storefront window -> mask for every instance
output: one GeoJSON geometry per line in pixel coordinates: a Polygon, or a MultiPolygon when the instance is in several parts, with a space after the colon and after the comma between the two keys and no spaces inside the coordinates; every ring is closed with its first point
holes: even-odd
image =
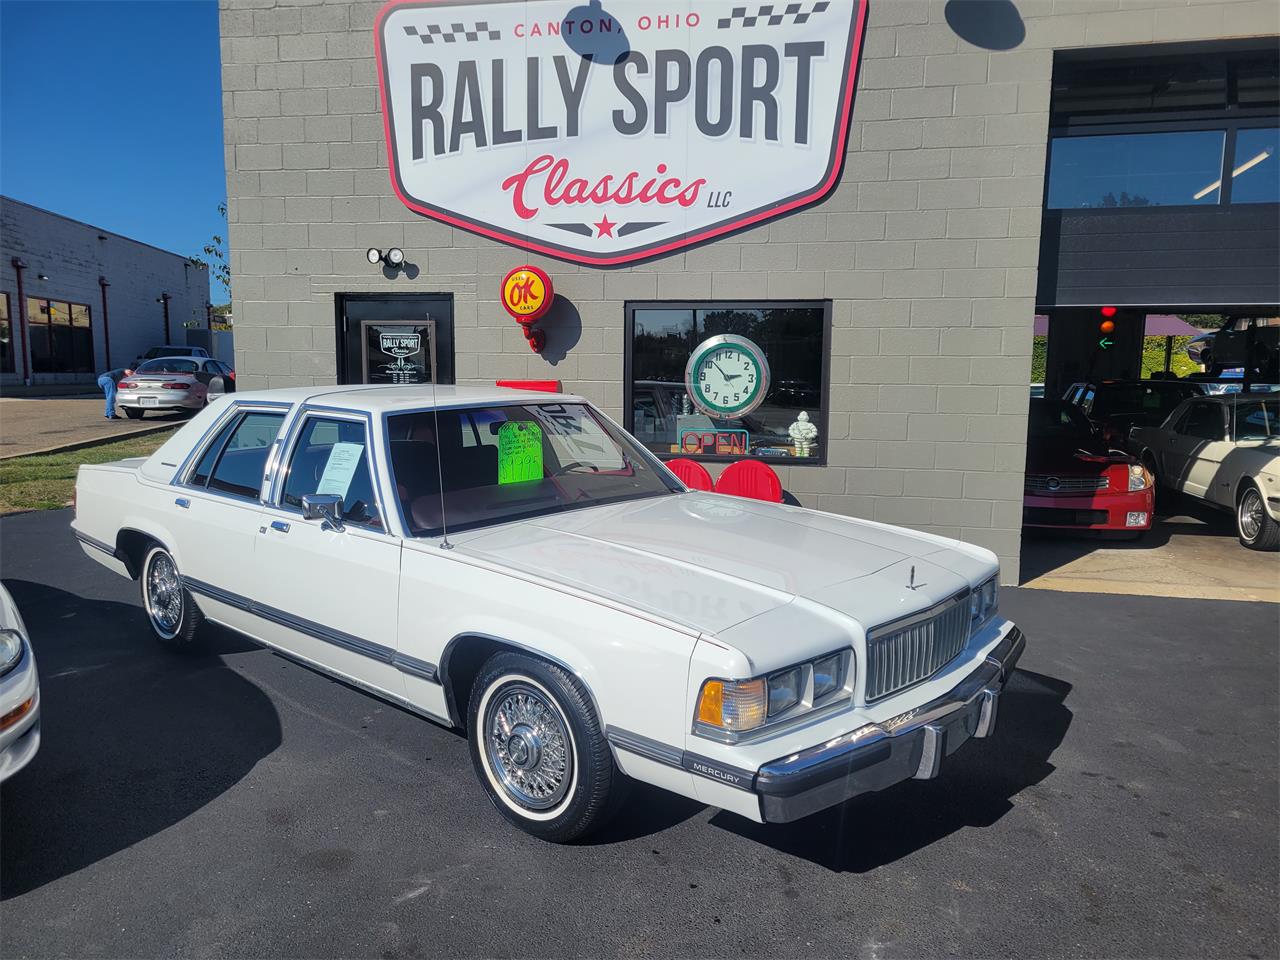
{"type": "Polygon", "coordinates": [[[774,304],[707,303],[628,305],[630,432],[658,455],[733,460],[749,457],[767,460],[821,462],[826,458],[826,384],[824,378],[829,305],[820,303],[774,304]]]}
{"type": "Polygon", "coordinates": [[[1065,137],[1052,139],[1049,173],[1048,209],[1141,207],[1161,205],[1212,205],[1220,202],[1220,182],[1225,134],[1222,130],[1065,137]]]}
{"type": "Polygon", "coordinates": [[[15,347],[13,337],[10,308],[10,301],[8,292],[0,292],[0,372],[11,373],[15,371],[15,347]]]}
{"type": "Polygon", "coordinates": [[[1234,164],[1232,178],[1231,203],[1280,203],[1280,160],[1277,156],[1277,148],[1280,144],[1280,127],[1240,129],[1237,134],[1234,164]]]}
{"type": "Polygon", "coordinates": [[[94,361],[90,311],[87,306],[58,301],[29,298],[27,311],[31,341],[32,369],[34,373],[91,373],[94,369],[94,361]]]}

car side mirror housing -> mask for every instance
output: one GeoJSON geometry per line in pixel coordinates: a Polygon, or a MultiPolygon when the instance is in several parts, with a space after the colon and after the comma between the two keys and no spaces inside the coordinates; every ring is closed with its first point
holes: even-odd
{"type": "Polygon", "coordinates": [[[341,496],[333,494],[316,494],[303,494],[301,501],[304,520],[323,520],[336,530],[342,530],[344,526],[341,518],[343,513],[343,500],[341,496]]]}

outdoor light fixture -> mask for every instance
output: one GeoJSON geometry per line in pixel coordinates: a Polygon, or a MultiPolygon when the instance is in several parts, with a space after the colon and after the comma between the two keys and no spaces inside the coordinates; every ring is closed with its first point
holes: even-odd
{"type": "Polygon", "coordinates": [[[47,281],[50,279],[48,274],[41,273],[37,273],[37,279],[41,281],[47,281]]]}
{"type": "Polygon", "coordinates": [[[369,248],[366,253],[367,258],[370,264],[385,263],[388,267],[397,268],[403,266],[405,259],[403,251],[399,248],[391,247],[384,253],[377,248],[369,248]]]}

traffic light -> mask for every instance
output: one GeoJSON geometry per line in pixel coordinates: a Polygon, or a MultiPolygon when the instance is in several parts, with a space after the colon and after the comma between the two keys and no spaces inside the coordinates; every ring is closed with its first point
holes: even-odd
{"type": "Polygon", "coordinates": [[[1114,319],[1118,311],[1115,306],[1104,306],[1100,309],[1101,319],[1098,327],[1101,337],[1098,342],[1101,349],[1105,350],[1110,348],[1115,342],[1108,336],[1115,331],[1116,325],[1114,319]]]}

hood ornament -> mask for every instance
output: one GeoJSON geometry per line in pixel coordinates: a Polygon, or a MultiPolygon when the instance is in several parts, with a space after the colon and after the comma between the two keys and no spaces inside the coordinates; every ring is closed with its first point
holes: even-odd
{"type": "Polygon", "coordinates": [[[928,584],[924,582],[917,584],[915,581],[915,567],[913,564],[910,569],[909,582],[907,585],[907,589],[914,591],[928,584]]]}

